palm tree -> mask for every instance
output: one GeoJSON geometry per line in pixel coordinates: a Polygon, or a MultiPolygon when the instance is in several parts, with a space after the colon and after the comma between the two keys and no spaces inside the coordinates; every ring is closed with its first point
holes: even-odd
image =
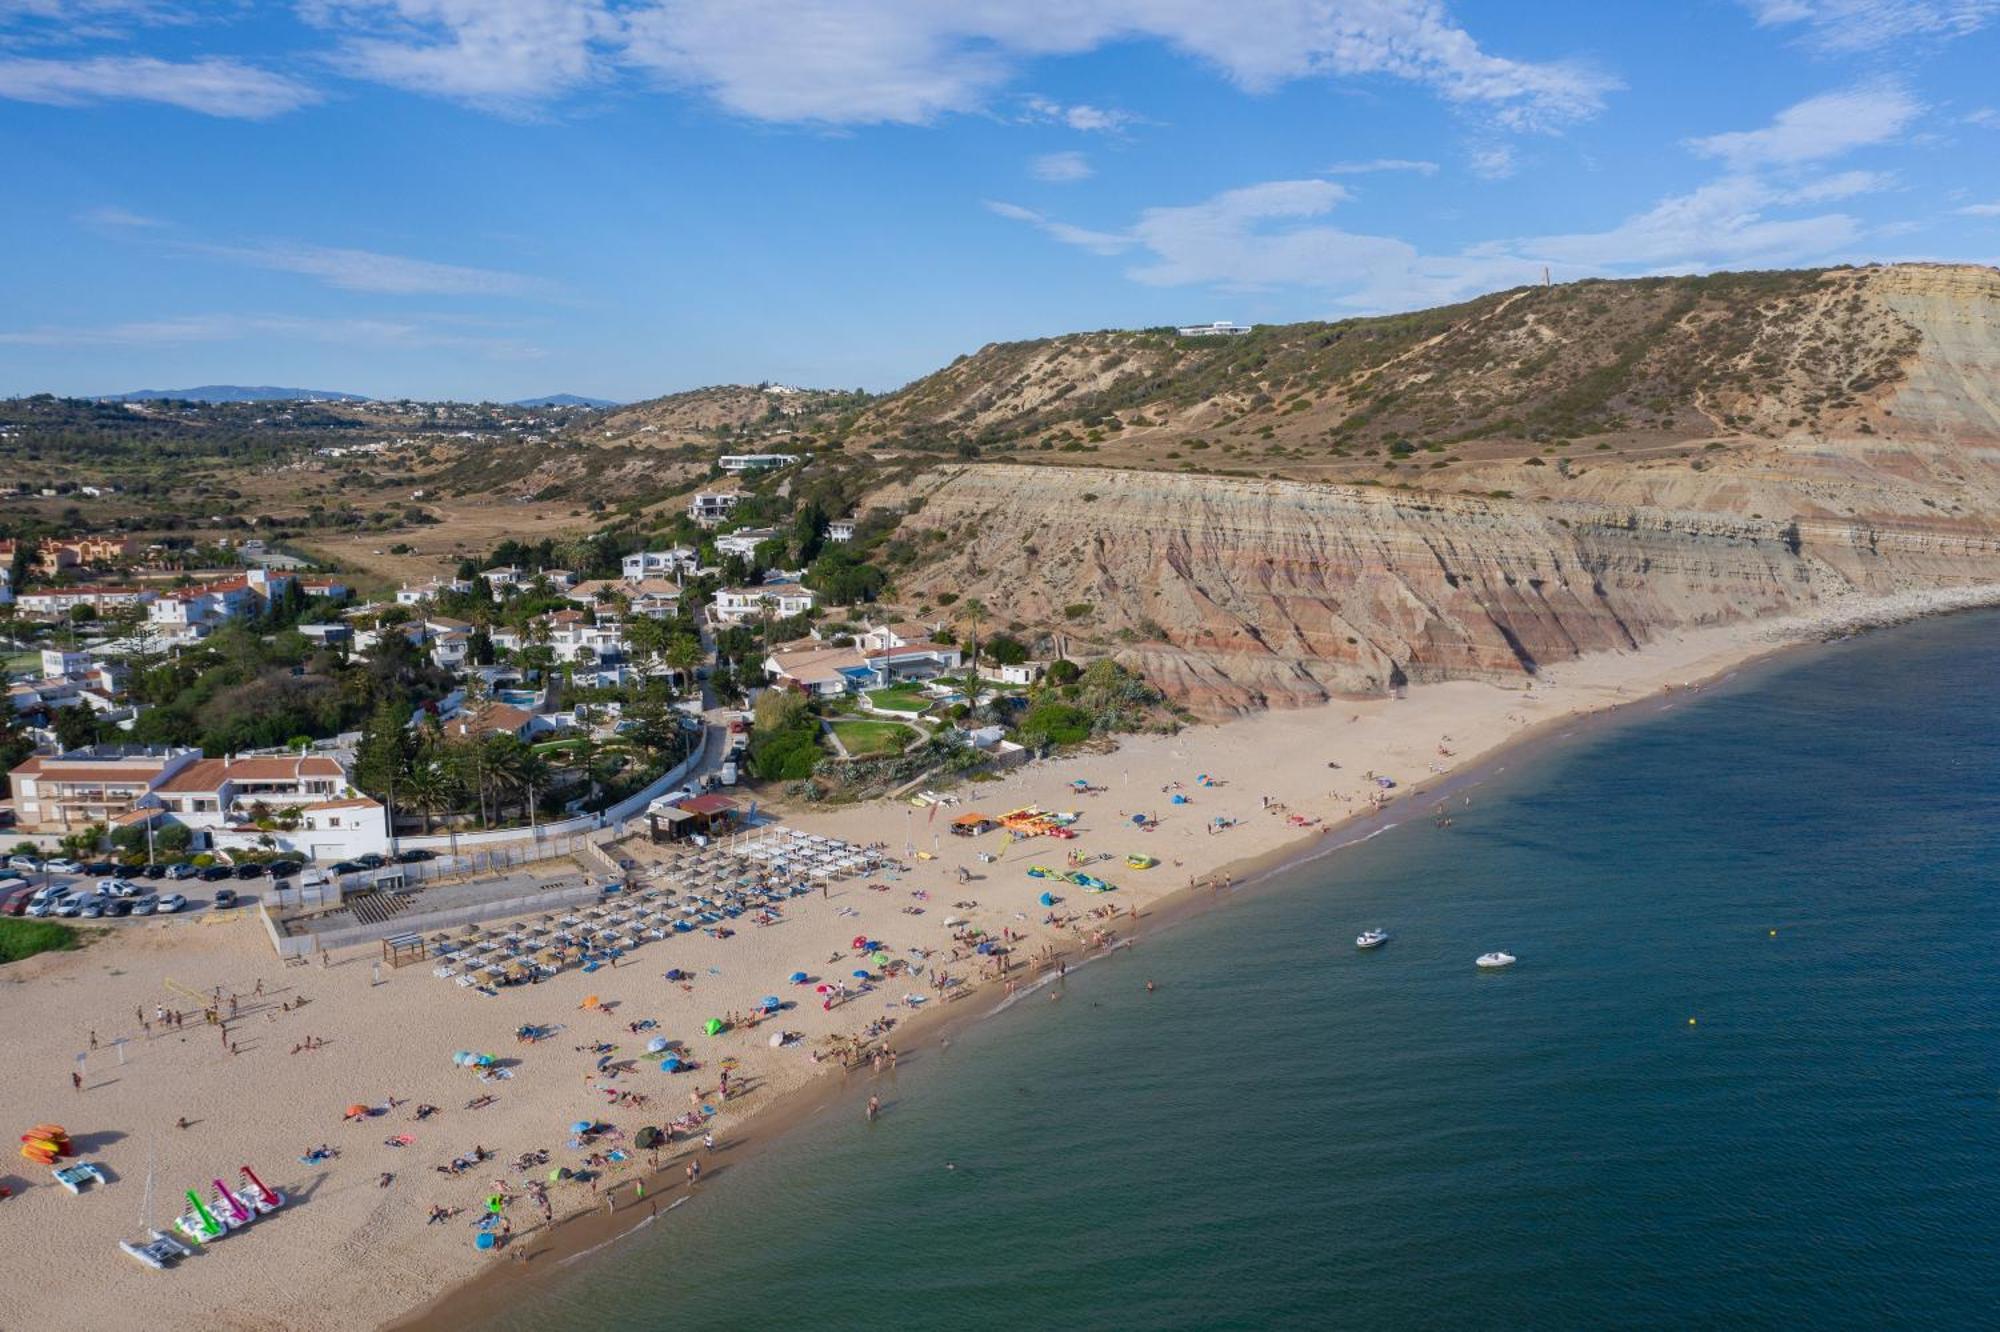
{"type": "Polygon", "coordinates": [[[487,737],[480,743],[484,753],[484,768],[487,780],[493,789],[495,814],[499,814],[503,797],[511,795],[518,798],[527,786],[527,759],[531,756],[528,749],[516,736],[495,734],[487,737]]]}
{"type": "Polygon", "coordinates": [[[405,779],[402,793],[406,804],[420,812],[424,834],[429,833],[434,815],[452,809],[459,795],[448,769],[436,759],[428,759],[417,764],[405,779]]]}
{"type": "Polygon", "coordinates": [[[961,603],[961,614],[971,622],[972,628],[969,664],[969,697],[977,699],[977,666],[979,646],[978,630],[988,612],[979,598],[970,598],[961,603]]]}
{"type": "Polygon", "coordinates": [[[687,687],[692,681],[694,673],[703,660],[703,651],[699,638],[688,634],[676,634],[668,641],[665,652],[665,661],[668,667],[679,676],[683,687],[687,687]]]}

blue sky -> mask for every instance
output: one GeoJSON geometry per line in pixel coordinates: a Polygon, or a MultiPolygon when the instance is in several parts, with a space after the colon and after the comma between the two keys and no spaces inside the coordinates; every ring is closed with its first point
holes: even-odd
{"type": "Polygon", "coordinates": [[[0,0],[0,144],[10,184],[0,222],[0,391],[89,393],[212,382],[276,383],[395,396],[510,398],[560,390],[627,400],[718,381],[890,388],[993,340],[1170,322],[1302,320],[1421,307],[1539,279],[1545,264],[1560,278],[1877,260],[2000,259],[2000,0],[1690,0],[1686,3],[1471,0],[158,0],[0,0]]]}

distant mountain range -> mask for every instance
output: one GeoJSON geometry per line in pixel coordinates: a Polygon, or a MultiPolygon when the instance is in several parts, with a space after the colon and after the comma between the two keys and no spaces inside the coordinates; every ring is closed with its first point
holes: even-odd
{"type": "Polygon", "coordinates": [[[267,386],[205,385],[185,389],[171,390],[146,389],[114,395],[105,395],[102,401],[123,402],[150,401],[171,399],[219,403],[271,401],[324,400],[356,402],[371,401],[366,395],[331,391],[267,386]]]}
{"type": "Polygon", "coordinates": [[[615,401],[588,397],[566,393],[560,393],[534,398],[515,400],[507,405],[522,407],[570,407],[611,408],[621,405],[615,401]]]}

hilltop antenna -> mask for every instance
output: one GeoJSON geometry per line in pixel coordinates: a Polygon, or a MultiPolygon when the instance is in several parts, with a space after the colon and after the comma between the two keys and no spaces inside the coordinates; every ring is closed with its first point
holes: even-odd
{"type": "Polygon", "coordinates": [[[1543,273],[1544,279],[1544,284],[1545,289],[1551,287],[1552,283],[1551,284],[1550,268],[1545,264],[1543,273]]]}

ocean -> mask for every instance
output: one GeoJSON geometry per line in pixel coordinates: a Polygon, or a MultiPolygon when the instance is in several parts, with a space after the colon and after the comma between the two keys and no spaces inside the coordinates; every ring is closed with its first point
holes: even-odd
{"type": "Polygon", "coordinates": [[[1581,726],[1453,797],[1452,826],[1440,829],[1418,808],[1391,832],[1240,891],[1232,901],[1071,972],[1056,1003],[1038,993],[928,1049],[738,1164],[723,1150],[695,1200],[553,1274],[486,1327],[881,1329],[1362,1327],[1980,1327],[2000,1323],[2000,705],[2000,614],[1975,613],[1901,627],[1759,665],[1703,690],[1581,726]],[[1482,974],[1472,960],[1492,948],[1519,956],[1511,970],[1482,974]],[[1395,936],[1381,950],[1357,952],[1354,935],[1379,925],[1395,936]],[[871,1089],[885,1105],[873,1126],[860,1109],[871,1089]]]}

